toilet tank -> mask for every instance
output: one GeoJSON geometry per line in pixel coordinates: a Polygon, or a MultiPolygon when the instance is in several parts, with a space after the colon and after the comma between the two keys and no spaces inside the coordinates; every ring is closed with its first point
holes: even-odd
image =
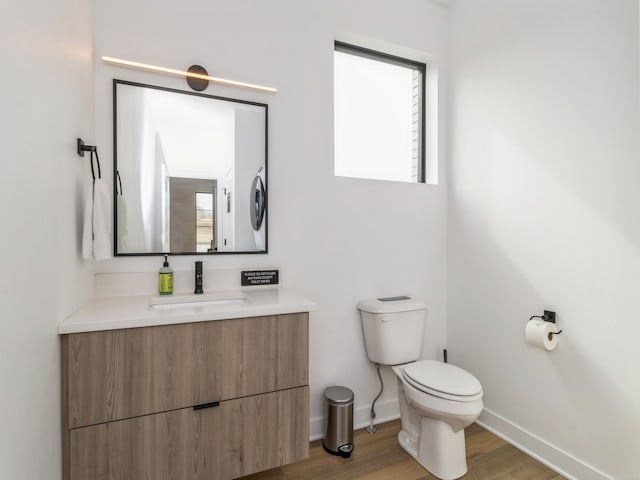
{"type": "Polygon", "coordinates": [[[421,301],[409,296],[401,296],[366,300],[359,302],[358,307],[360,311],[367,354],[370,361],[376,363],[384,365],[394,365],[406,363],[418,360],[421,356],[426,309],[426,305],[421,301]]]}

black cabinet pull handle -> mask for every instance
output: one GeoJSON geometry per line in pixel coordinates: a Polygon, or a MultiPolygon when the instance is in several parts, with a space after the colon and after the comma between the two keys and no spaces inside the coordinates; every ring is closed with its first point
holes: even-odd
{"type": "Polygon", "coordinates": [[[216,407],[220,405],[220,402],[218,401],[214,401],[216,402],[211,402],[193,406],[193,410],[199,410],[209,408],[216,407]]]}

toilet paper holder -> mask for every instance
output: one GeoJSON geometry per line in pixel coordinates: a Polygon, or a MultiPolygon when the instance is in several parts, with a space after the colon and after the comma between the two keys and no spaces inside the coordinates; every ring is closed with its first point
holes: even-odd
{"type": "MultiPolygon", "coordinates": [[[[555,324],[556,322],[556,312],[552,311],[544,310],[542,315],[534,315],[529,318],[529,321],[533,320],[534,318],[538,318],[544,321],[549,322],[555,324]]],[[[563,332],[560,330],[557,332],[550,332],[549,335],[558,335],[563,332]]]]}

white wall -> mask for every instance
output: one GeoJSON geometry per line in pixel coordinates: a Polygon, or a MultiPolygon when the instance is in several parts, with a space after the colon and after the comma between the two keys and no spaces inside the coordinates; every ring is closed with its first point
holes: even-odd
{"type": "Polygon", "coordinates": [[[3,2],[0,18],[0,55],[2,59],[2,100],[0,110],[0,156],[3,171],[0,191],[1,257],[0,296],[2,333],[0,339],[0,479],[55,479],[61,476],[60,423],[60,357],[57,324],[90,295],[93,280],[91,263],[80,261],[81,222],[84,190],[90,177],[88,156],[81,158],[76,154],[76,137],[82,137],[88,144],[93,144],[92,21],[88,0],[30,1],[9,0],[3,2]]]}
{"type": "Polygon", "coordinates": [[[450,173],[449,236],[449,342],[451,359],[474,373],[484,385],[487,412],[481,417],[488,425],[520,438],[519,443],[537,453],[547,451],[547,458],[576,479],[603,478],[597,471],[620,480],[636,479],[640,470],[640,401],[638,295],[640,272],[640,188],[640,121],[638,69],[638,0],[587,1],[519,0],[457,0],[451,11],[452,51],[452,164],[450,173]],[[531,348],[522,341],[526,319],[546,308],[557,312],[562,333],[557,350],[551,353],[531,348]]]}
{"type": "MultiPolygon", "coordinates": [[[[445,8],[422,0],[364,0],[312,2],[243,0],[231,2],[197,0],[185,5],[176,1],[117,0],[95,4],[95,56],[115,56],[178,68],[200,63],[213,75],[278,87],[275,95],[211,85],[207,93],[269,103],[269,255],[202,257],[206,269],[271,266],[281,267],[281,285],[298,291],[319,303],[317,311],[311,315],[310,351],[311,415],[317,421],[322,414],[321,394],[325,386],[343,384],[351,387],[364,417],[378,387],[375,371],[366,358],[356,304],[362,298],[408,293],[419,295],[429,304],[428,331],[425,355],[434,358],[445,343],[445,297],[446,185],[414,185],[333,177],[332,80],[333,40],[373,37],[372,47],[389,49],[391,53],[406,54],[410,51],[436,56],[443,87],[440,91],[441,106],[445,97],[448,14],[445,8]]],[[[96,61],[96,130],[101,146],[111,144],[111,81],[113,77],[185,89],[189,89],[182,79],[105,65],[96,61]]],[[[160,267],[160,258],[120,258],[98,264],[101,272],[153,271],[160,267]]],[[[194,257],[172,258],[174,269],[193,269],[194,257]]],[[[395,383],[388,382],[383,401],[396,398],[395,383]]],[[[446,130],[439,130],[440,145],[445,145],[446,130]]],[[[390,414],[397,414],[397,404],[389,403],[390,414]]],[[[316,421],[311,427],[318,432],[322,422],[316,421]]],[[[440,171],[441,180],[446,179],[446,172],[440,171]]]]}

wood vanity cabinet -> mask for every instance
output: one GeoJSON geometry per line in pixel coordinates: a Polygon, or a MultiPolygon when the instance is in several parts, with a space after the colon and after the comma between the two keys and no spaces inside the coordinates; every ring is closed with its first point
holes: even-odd
{"type": "Polygon", "coordinates": [[[62,336],[63,480],[138,480],[147,478],[157,480],[222,480],[235,478],[300,460],[308,456],[309,424],[308,357],[308,313],[292,314],[69,334],[62,336]]]}

